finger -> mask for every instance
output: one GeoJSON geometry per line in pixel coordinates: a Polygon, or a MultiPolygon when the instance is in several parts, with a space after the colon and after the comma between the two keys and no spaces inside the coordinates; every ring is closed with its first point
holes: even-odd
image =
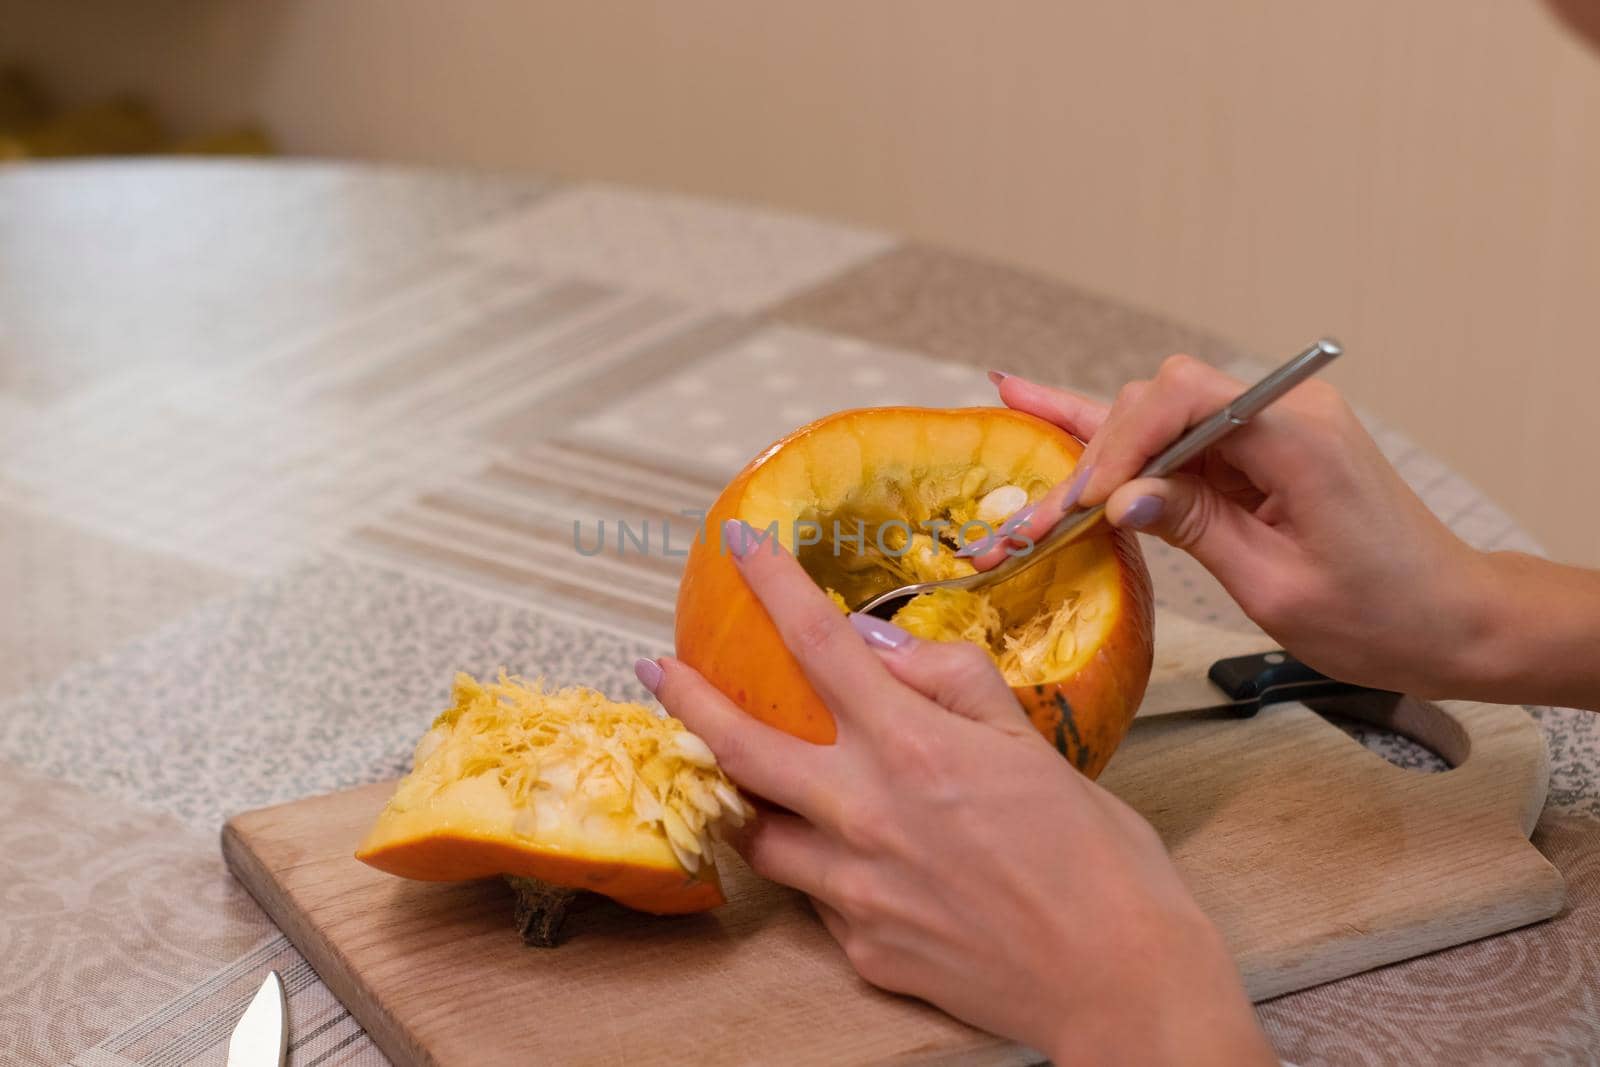
{"type": "Polygon", "coordinates": [[[1040,504],[1026,505],[1009,517],[991,532],[964,544],[954,553],[956,557],[969,560],[977,570],[987,570],[1004,560],[1013,549],[1012,535],[1030,521],[1040,504]]]}
{"type": "Polygon", "coordinates": [[[1027,514],[1004,529],[1012,552],[1030,549],[1049,534],[1063,516],[1077,507],[1086,485],[1094,470],[1092,465],[1080,460],[1070,477],[1054,486],[1039,500],[1027,514]]]}
{"type": "Polygon", "coordinates": [[[830,935],[843,949],[850,935],[850,927],[847,919],[835,908],[814,896],[808,899],[830,935]]]}
{"type": "Polygon", "coordinates": [[[1193,475],[1178,475],[1162,479],[1138,478],[1115,490],[1107,502],[1106,517],[1114,525],[1154,535],[1193,556],[1232,591],[1259,574],[1281,544],[1279,535],[1238,502],[1225,495],[1204,479],[1193,475]]]}
{"type": "Polygon", "coordinates": [[[751,535],[761,536],[739,520],[729,520],[723,537],[742,574],[820,697],[842,724],[866,720],[888,704],[896,683],[861,641],[838,608],[771,534],[754,543],[751,535]]]}
{"type": "Polygon", "coordinates": [[[824,890],[829,873],[838,861],[838,847],[830,842],[821,832],[801,818],[786,814],[763,814],[753,827],[736,842],[738,850],[752,870],[764,878],[796,889],[813,897],[824,890]]]}
{"type": "MultiPolygon", "coordinates": [[[[1044,497],[1014,514],[993,533],[961,548],[957,555],[971,560],[978,571],[990,569],[1018,550],[1030,549],[1051,530],[1062,515],[1074,506],[1090,469],[1080,458],[1072,476],[1053,487],[1044,497]]],[[[1104,404],[1068,391],[1049,388],[1009,376],[1003,376],[999,383],[1003,400],[1013,394],[1018,403],[1007,400],[1009,406],[1042,417],[1086,440],[1099,431],[1111,410],[1104,404]]],[[[1123,389],[1124,396],[1136,396],[1146,383],[1133,383],[1123,389]]]]}
{"type": "Polygon", "coordinates": [[[656,660],[640,659],[636,664],[636,675],[672,716],[680,720],[712,749],[722,770],[738,785],[757,795],[803,815],[821,815],[829,794],[825,749],[786,734],[744,713],[692,668],[669,656],[656,660]]]}
{"type": "Polygon", "coordinates": [[[1042,418],[1066,430],[1083,440],[1088,440],[1098,431],[1110,410],[1108,405],[1073,392],[1042,385],[1014,375],[1002,375],[997,384],[1000,397],[1007,407],[1042,418]]]}
{"type": "Polygon", "coordinates": [[[968,719],[1009,729],[1028,725],[1017,700],[988,653],[973,643],[961,641],[948,642],[919,640],[899,626],[866,614],[851,614],[848,621],[877,652],[892,675],[938,705],[968,719]]]}
{"type": "Polygon", "coordinates": [[[1054,486],[1038,501],[1015,512],[990,535],[976,540],[957,551],[956,556],[970,559],[977,570],[987,570],[1001,562],[1011,554],[1032,549],[1076,503],[1091,469],[1080,464],[1068,479],[1054,486]]]}
{"type": "Polygon", "coordinates": [[[1080,467],[1091,469],[1078,503],[1091,505],[1104,502],[1115,488],[1135,477],[1147,462],[1173,443],[1185,430],[1207,418],[1238,396],[1244,387],[1239,381],[1189,356],[1173,356],[1165,362],[1155,379],[1142,388],[1124,389],[1102,427],[1086,448],[1080,467]]]}

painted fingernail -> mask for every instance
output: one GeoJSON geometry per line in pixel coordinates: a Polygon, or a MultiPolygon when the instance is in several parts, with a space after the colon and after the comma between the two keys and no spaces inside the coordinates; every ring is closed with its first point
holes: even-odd
{"type": "Polygon", "coordinates": [[[1009,535],[1025,523],[1037,510],[1038,504],[1034,503],[1020,508],[1005,521],[997,531],[999,535],[1009,535]]]}
{"type": "Polygon", "coordinates": [[[989,550],[1002,539],[1004,531],[1000,531],[983,537],[967,543],[953,553],[956,558],[970,558],[981,554],[989,550]]]}
{"type": "Polygon", "coordinates": [[[1158,521],[1164,508],[1164,502],[1161,498],[1151,495],[1142,495],[1135,499],[1124,513],[1120,525],[1137,530],[1145,529],[1158,521]]]}
{"type": "Polygon", "coordinates": [[[650,658],[638,658],[634,665],[635,674],[641,684],[653,694],[656,692],[664,676],[664,671],[660,664],[650,658]]]}
{"type": "Polygon", "coordinates": [[[847,618],[851,625],[867,644],[876,648],[890,650],[901,648],[912,640],[912,635],[901,627],[872,615],[851,613],[847,618]]]}
{"type": "Polygon", "coordinates": [[[997,370],[991,370],[986,373],[988,378],[994,386],[998,386],[1006,380],[1010,375],[997,370]]]}
{"type": "Polygon", "coordinates": [[[743,560],[756,547],[758,536],[753,528],[740,519],[730,519],[725,521],[722,528],[723,544],[736,560],[743,560]]]}
{"type": "Polygon", "coordinates": [[[1076,505],[1094,471],[1094,465],[1081,467],[1076,471],[1070,483],[1065,497],[1062,502],[1061,508],[1064,513],[1076,505]]]}

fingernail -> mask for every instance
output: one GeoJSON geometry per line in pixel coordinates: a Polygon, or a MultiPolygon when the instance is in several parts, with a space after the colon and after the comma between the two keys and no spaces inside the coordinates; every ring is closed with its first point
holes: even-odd
{"type": "Polygon", "coordinates": [[[638,658],[634,665],[635,674],[641,684],[653,694],[656,692],[664,676],[664,671],[660,664],[650,658],[638,658]]]}
{"type": "Polygon", "coordinates": [[[1124,513],[1120,525],[1137,530],[1145,529],[1160,519],[1165,504],[1161,498],[1151,495],[1142,495],[1135,499],[1124,513]]]}
{"type": "Polygon", "coordinates": [[[1037,510],[1038,504],[1034,503],[1020,508],[1005,521],[997,531],[999,535],[1009,535],[1026,522],[1037,510]]]}
{"type": "Polygon", "coordinates": [[[890,622],[871,615],[851,613],[847,620],[868,645],[885,650],[894,650],[902,647],[912,640],[912,634],[890,622]]]}
{"type": "Polygon", "coordinates": [[[758,538],[755,530],[740,519],[730,519],[725,521],[722,528],[723,544],[736,560],[743,560],[755,548],[758,538]]]}
{"type": "Polygon", "coordinates": [[[1080,467],[1075,473],[1070,483],[1065,497],[1062,502],[1061,508],[1064,513],[1076,505],[1094,471],[1094,465],[1080,467]]]}
{"type": "Polygon", "coordinates": [[[958,558],[971,558],[989,550],[1002,538],[1003,532],[993,533],[968,543],[955,551],[953,555],[958,558]]]}
{"type": "Polygon", "coordinates": [[[994,386],[998,386],[1006,380],[1010,375],[997,370],[991,370],[986,373],[988,378],[994,386]]]}

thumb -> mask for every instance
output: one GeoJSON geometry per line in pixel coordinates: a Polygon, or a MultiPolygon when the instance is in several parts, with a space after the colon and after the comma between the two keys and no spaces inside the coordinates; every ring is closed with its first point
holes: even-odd
{"type": "Polygon", "coordinates": [[[965,718],[1008,728],[1027,723],[1018,701],[987,652],[968,641],[934,641],[918,639],[896,624],[855,612],[847,620],[872,648],[895,678],[938,705],[965,718]]]}
{"type": "Polygon", "coordinates": [[[1153,535],[1192,555],[1230,589],[1246,581],[1248,568],[1261,565],[1266,528],[1250,511],[1224,496],[1202,478],[1192,475],[1176,475],[1165,478],[1137,478],[1117,488],[1106,502],[1106,517],[1112,525],[1153,535]]]}

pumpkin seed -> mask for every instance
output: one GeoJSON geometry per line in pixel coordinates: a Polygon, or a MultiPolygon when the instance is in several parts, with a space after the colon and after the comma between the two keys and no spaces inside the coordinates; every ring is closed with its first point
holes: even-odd
{"type": "Polygon", "coordinates": [[[986,494],[979,500],[975,514],[977,519],[991,525],[996,525],[1023,507],[1028,503],[1028,493],[1019,486],[1007,484],[997,487],[986,494]]]}

